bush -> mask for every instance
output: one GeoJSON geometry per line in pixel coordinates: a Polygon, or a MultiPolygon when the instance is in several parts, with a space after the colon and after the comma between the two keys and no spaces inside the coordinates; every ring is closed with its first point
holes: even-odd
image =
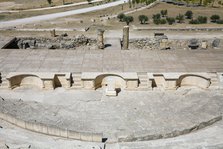
{"type": "Polygon", "coordinates": [[[158,20],[161,19],[161,15],[158,13],[159,14],[154,14],[153,17],[154,20],[158,20]]]}
{"type": "Polygon", "coordinates": [[[160,24],[166,24],[168,22],[164,19],[161,19],[160,22],[160,24]]]}
{"type": "Polygon", "coordinates": [[[118,15],[117,17],[121,23],[122,21],[123,23],[125,16],[125,14],[122,13],[118,15]]]}
{"type": "Polygon", "coordinates": [[[196,18],[195,20],[191,20],[190,19],[189,24],[199,24],[199,22],[196,18]]]}
{"type": "Polygon", "coordinates": [[[186,12],[185,15],[187,19],[192,19],[193,15],[193,12],[189,10],[189,11],[186,12]]]}
{"type": "Polygon", "coordinates": [[[202,24],[207,23],[207,17],[205,16],[198,16],[197,21],[198,19],[199,24],[202,24]]]}
{"type": "Polygon", "coordinates": [[[198,16],[198,18],[194,20],[189,21],[190,24],[202,24],[207,23],[207,17],[205,16],[198,16]]]}
{"type": "Polygon", "coordinates": [[[220,16],[215,14],[216,15],[213,15],[210,17],[211,21],[215,23],[219,20],[220,20],[220,16]]]}
{"type": "Polygon", "coordinates": [[[157,25],[160,24],[160,19],[153,19],[153,23],[157,25]]]}
{"type": "Polygon", "coordinates": [[[134,20],[132,16],[126,16],[122,19],[127,23],[125,24],[130,25],[128,24],[134,21],[132,20],[134,20]]]}
{"type": "Polygon", "coordinates": [[[215,23],[219,24],[223,24],[223,20],[219,20],[215,23]]]}
{"type": "Polygon", "coordinates": [[[168,14],[167,10],[161,10],[161,12],[160,12],[162,16],[163,17],[167,16],[167,12],[168,14]]]}
{"type": "Polygon", "coordinates": [[[141,24],[145,24],[146,21],[148,21],[148,17],[144,15],[139,15],[138,18],[141,24]]]}
{"type": "Polygon", "coordinates": [[[183,23],[184,19],[184,15],[180,14],[176,17],[176,20],[178,20],[178,23],[183,23]]]}
{"type": "Polygon", "coordinates": [[[171,17],[167,17],[166,19],[169,25],[173,25],[171,24],[175,23],[175,18],[171,17]]]}

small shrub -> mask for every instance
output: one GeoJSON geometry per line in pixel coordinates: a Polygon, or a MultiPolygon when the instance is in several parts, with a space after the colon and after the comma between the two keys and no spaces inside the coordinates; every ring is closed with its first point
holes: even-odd
{"type": "Polygon", "coordinates": [[[189,24],[199,24],[199,22],[196,18],[195,20],[191,20],[190,19],[189,24]]]}
{"type": "Polygon", "coordinates": [[[166,10],[161,10],[161,12],[160,12],[162,16],[163,17],[167,16],[168,11],[166,10]]]}
{"type": "Polygon", "coordinates": [[[184,19],[184,15],[180,14],[176,17],[176,20],[178,20],[178,23],[183,23],[184,19]]]}
{"type": "Polygon", "coordinates": [[[169,25],[173,25],[171,24],[175,23],[175,18],[171,17],[167,17],[166,19],[169,25]]]}
{"type": "Polygon", "coordinates": [[[148,17],[144,15],[139,15],[138,18],[141,24],[145,24],[148,20],[148,17]]]}
{"type": "Polygon", "coordinates": [[[161,19],[161,15],[158,13],[159,14],[154,14],[153,16],[153,20],[154,19],[156,20],[161,19]]]}
{"type": "Polygon", "coordinates": [[[189,11],[186,12],[185,15],[187,19],[192,19],[193,15],[193,12],[189,10],[189,11]]]}
{"type": "Polygon", "coordinates": [[[157,25],[160,24],[160,19],[153,19],[153,23],[157,25]]]}
{"type": "Polygon", "coordinates": [[[197,21],[198,19],[199,24],[202,24],[207,23],[207,17],[205,16],[198,16],[197,21]]]}
{"type": "Polygon", "coordinates": [[[122,13],[118,15],[117,17],[121,23],[122,21],[123,23],[125,16],[125,14],[122,13]]]}
{"type": "Polygon", "coordinates": [[[219,20],[220,20],[220,16],[215,14],[216,15],[213,15],[210,17],[211,21],[215,23],[219,20]]]}
{"type": "Polygon", "coordinates": [[[160,22],[160,24],[166,24],[167,23],[166,19],[161,19],[160,22]]]}

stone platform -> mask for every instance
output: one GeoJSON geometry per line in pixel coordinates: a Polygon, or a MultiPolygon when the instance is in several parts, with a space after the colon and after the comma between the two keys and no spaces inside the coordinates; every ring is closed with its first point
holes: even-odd
{"type": "Polygon", "coordinates": [[[18,89],[0,91],[0,96],[6,100],[0,100],[0,108],[1,112],[9,114],[19,119],[30,122],[45,124],[49,126],[55,127],[88,133],[103,133],[103,138],[108,138],[107,142],[150,140],[164,138],[172,137],[192,132],[210,125],[221,119],[223,102],[222,99],[223,94],[218,91],[195,89],[188,89],[186,88],[175,91],[124,91],[120,92],[118,97],[109,97],[105,96],[102,90],[92,91],[82,91],[78,90],[74,91],[69,91],[59,88],[53,91],[41,91],[37,89],[23,88],[16,88],[18,89]]]}
{"type": "Polygon", "coordinates": [[[24,50],[20,49],[0,49],[0,71],[2,74],[6,74],[10,72],[223,72],[223,49],[201,50],[183,50],[167,51],[135,50],[115,50],[115,52],[112,50],[86,50],[82,49],[78,50],[47,50],[40,49],[32,50],[28,49],[24,50]]]}

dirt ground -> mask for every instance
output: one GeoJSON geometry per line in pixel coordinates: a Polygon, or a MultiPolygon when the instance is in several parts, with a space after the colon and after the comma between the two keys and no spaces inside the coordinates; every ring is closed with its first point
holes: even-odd
{"type": "MultiPolygon", "coordinates": [[[[12,9],[10,10],[17,9],[30,9],[35,8],[48,7],[50,6],[48,2],[46,1],[48,0],[0,0],[0,9],[2,5],[3,7],[3,5],[9,7],[7,8],[4,7],[4,9],[12,9]],[[5,3],[6,2],[8,3],[5,3]],[[9,5],[6,5],[7,4],[9,5]]],[[[61,4],[63,4],[62,0],[52,0],[52,2],[51,6],[63,5],[61,4]]],[[[65,4],[81,2],[86,1],[84,0],[64,0],[65,4]]]]}

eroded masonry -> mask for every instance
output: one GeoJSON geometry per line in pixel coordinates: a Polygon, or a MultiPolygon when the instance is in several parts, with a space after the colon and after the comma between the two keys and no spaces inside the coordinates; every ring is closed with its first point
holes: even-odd
{"type": "MultiPolygon", "coordinates": [[[[223,89],[223,49],[222,39],[191,39],[185,40],[181,39],[170,39],[162,33],[155,33],[154,37],[150,37],[142,39],[129,39],[129,26],[123,28],[123,38],[106,38],[102,29],[97,30],[97,38],[90,38],[83,36],[71,37],[66,34],[56,36],[55,30],[51,31],[52,38],[25,37],[5,38],[1,36],[0,65],[0,90],[12,90],[22,87],[36,87],[42,90],[54,90],[58,88],[63,88],[68,91],[76,91],[85,90],[89,91],[98,90],[102,90],[104,95],[108,97],[118,98],[120,92],[124,91],[133,92],[144,91],[145,95],[148,92],[152,94],[167,91],[176,92],[185,88],[190,89],[198,88],[205,92],[219,91],[223,89]]],[[[50,127],[47,122],[42,124],[13,116],[13,111],[8,110],[8,115],[6,111],[0,111],[0,118],[4,119],[14,124],[26,129],[42,133],[76,139],[90,141],[101,141],[105,138],[113,137],[115,141],[123,141],[146,140],[161,138],[171,137],[191,132],[195,129],[205,128],[204,124],[210,125],[222,118],[214,112],[213,117],[204,118],[204,121],[192,123],[190,128],[177,131],[172,131],[164,135],[156,134],[150,136],[131,135],[131,132],[127,135],[119,134],[116,129],[112,133],[105,130],[97,130],[93,126],[85,133],[83,129],[80,133],[75,126],[69,129],[65,128],[59,124],[59,128],[56,126],[50,127]]],[[[3,102],[4,110],[10,107],[14,104],[3,102]]],[[[101,129],[106,128],[101,125],[101,129]]]]}

